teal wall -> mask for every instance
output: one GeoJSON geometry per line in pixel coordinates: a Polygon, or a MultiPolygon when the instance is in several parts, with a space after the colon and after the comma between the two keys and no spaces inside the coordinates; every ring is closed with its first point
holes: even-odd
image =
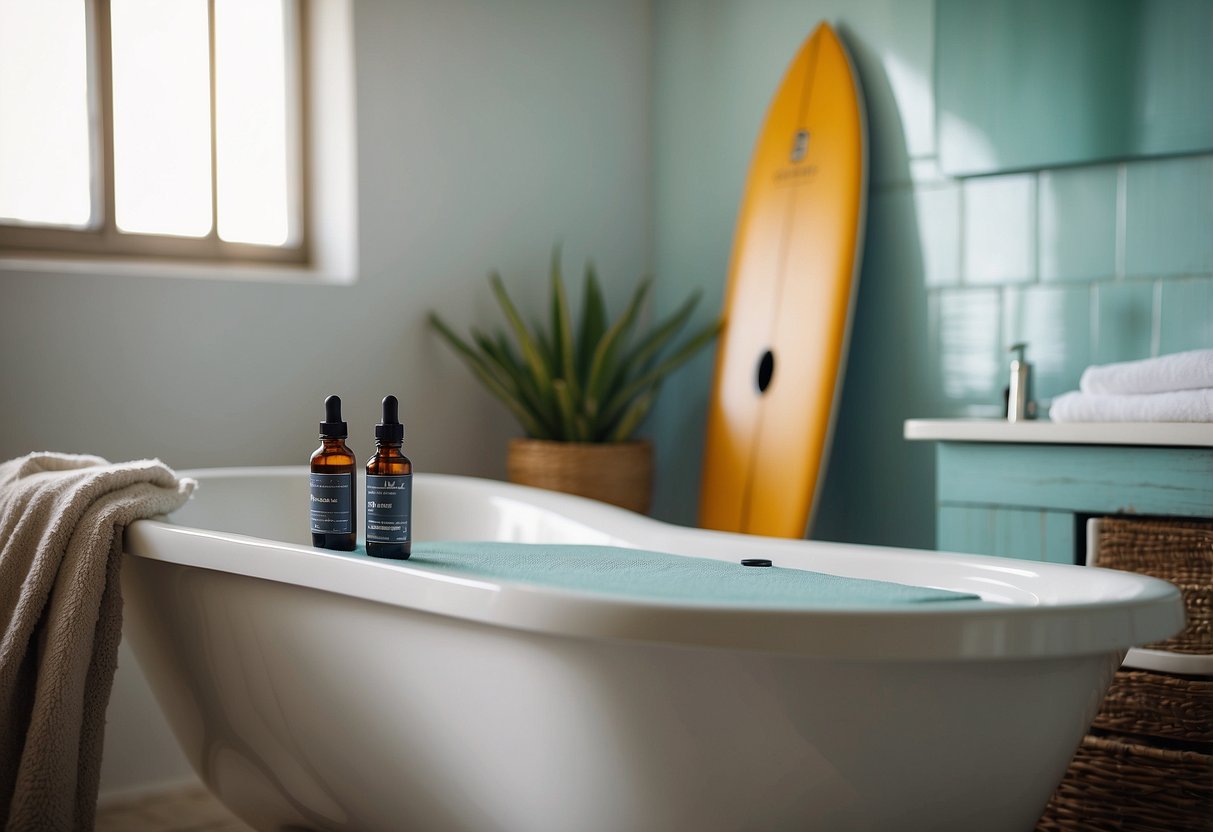
{"type": "MultiPolygon", "coordinates": [[[[1044,401],[1075,386],[1084,366],[1213,345],[1213,156],[1189,156],[955,179],[939,173],[933,88],[935,20],[933,0],[809,0],[773,2],[665,0],[655,5],[653,127],[655,259],[659,309],[669,310],[694,287],[705,291],[707,311],[720,307],[736,211],[753,142],[769,99],[796,47],[821,18],[835,22],[852,51],[867,98],[871,162],[867,237],[848,368],[828,475],[812,537],[929,548],[934,543],[932,448],[902,439],[902,421],[911,417],[998,416],[1011,341],[1026,340],[1037,372],[1036,395],[1044,401]]],[[[706,356],[667,384],[651,425],[658,447],[656,515],[679,522],[694,523],[712,356],[706,356]]]]}

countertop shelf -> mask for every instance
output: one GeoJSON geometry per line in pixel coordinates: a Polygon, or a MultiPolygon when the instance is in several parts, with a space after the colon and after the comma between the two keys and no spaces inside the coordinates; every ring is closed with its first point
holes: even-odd
{"type": "Polygon", "coordinates": [[[996,419],[909,419],[904,424],[904,437],[909,440],[1043,444],[1074,444],[1182,447],[1213,447],[1213,423],[1138,423],[1116,422],[1094,423],[1061,423],[1044,420],[1036,420],[1014,423],[996,419]]]}
{"type": "MultiPolygon", "coordinates": [[[[1141,515],[1207,523],[1213,522],[1213,423],[1057,423],[1045,420],[1012,423],[996,419],[910,419],[904,423],[905,439],[935,442],[937,549],[1061,563],[1083,563],[1090,560],[1089,545],[1100,537],[1097,517],[1141,515]]],[[[1213,655],[1183,654],[1154,649],[1131,648],[1124,666],[1160,673],[1200,676],[1213,675],[1213,655]]]]}

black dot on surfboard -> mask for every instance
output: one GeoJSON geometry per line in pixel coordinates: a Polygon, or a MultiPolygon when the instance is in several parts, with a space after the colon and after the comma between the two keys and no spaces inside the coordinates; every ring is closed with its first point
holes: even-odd
{"type": "Polygon", "coordinates": [[[771,382],[774,370],[774,358],[773,354],[770,350],[766,350],[761,357],[758,366],[756,382],[759,393],[765,393],[771,382]]]}

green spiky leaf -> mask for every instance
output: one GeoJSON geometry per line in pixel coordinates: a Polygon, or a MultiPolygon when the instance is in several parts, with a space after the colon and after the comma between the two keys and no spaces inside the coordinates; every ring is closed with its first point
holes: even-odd
{"type": "Polygon", "coordinates": [[[723,325],[719,322],[713,322],[699,330],[668,357],[623,387],[611,401],[603,406],[608,421],[619,415],[632,399],[643,392],[660,384],[668,375],[687,362],[698,352],[715,338],[723,325]]]}
{"type": "Polygon", "coordinates": [[[644,303],[652,282],[645,278],[637,287],[625,312],[606,332],[596,347],[593,356],[587,381],[585,395],[587,412],[592,419],[598,411],[608,387],[618,376],[617,358],[644,303]]]}
{"type": "Polygon", "coordinates": [[[492,290],[513,331],[526,364],[529,368],[538,389],[545,396],[550,395],[551,387],[551,377],[546,360],[541,352],[540,346],[531,335],[506,290],[499,274],[493,271],[489,279],[492,290]]]}
{"type": "Polygon", "coordinates": [[[429,322],[472,371],[474,375],[492,395],[502,401],[520,423],[530,437],[537,438],[544,436],[548,432],[535,419],[532,413],[519,402],[515,392],[505,385],[493,372],[480,354],[458,336],[435,314],[430,313],[429,322]]]}
{"type": "Polygon", "coordinates": [[[612,323],[593,264],[587,263],[579,321],[575,332],[561,269],[559,246],[552,253],[547,325],[526,326],[497,272],[490,275],[489,284],[508,326],[489,335],[473,327],[468,340],[456,334],[435,312],[429,315],[431,326],[494,397],[502,400],[530,437],[569,441],[610,442],[627,440],[640,426],[655,404],[662,381],[707,345],[721,329],[719,321],[700,328],[677,344],[677,338],[689,320],[698,300],[698,292],[648,332],[638,332],[640,317],[652,287],[650,278],[639,281],[622,315],[612,323]]]}
{"type": "Polygon", "coordinates": [[[611,428],[607,436],[607,442],[618,442],[626,440],[639,426],[650,410],[656,398],[656,387],[649,392],[637,397],[623,414],[616,425],[611,428]]]}
{"type": "Polygon", "coordinates": [[[579,331],[577,341],[577,374],[583,385],[587,384],[590,367],[596,346],[601,340],[608,327],[606,308],[600,285],[592,262],[587,264],[579,331]]]}
{"type": "Polygon", "coordinates": [[[559,257],[559,248],[553,251],[551,270],[551,311],[553,338],[553,348],[555,357],[553,374],[564,380],[570,400],[579,400],[581,396],[576,371],[576,358],[570,312],[560,268],[559,257]]]}

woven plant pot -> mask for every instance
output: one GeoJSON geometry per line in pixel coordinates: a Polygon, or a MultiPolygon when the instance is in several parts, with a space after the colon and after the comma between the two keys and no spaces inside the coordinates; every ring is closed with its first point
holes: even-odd
{"type": "Polygon", "coordinates": [[[516,438],[509,441],[506,473],[510,482],[553,490],[592,498],[641,513],[647,513],[650,507],[653,469],[652,444],[647,440],[612,443],[585,443],[516,438]]]}

